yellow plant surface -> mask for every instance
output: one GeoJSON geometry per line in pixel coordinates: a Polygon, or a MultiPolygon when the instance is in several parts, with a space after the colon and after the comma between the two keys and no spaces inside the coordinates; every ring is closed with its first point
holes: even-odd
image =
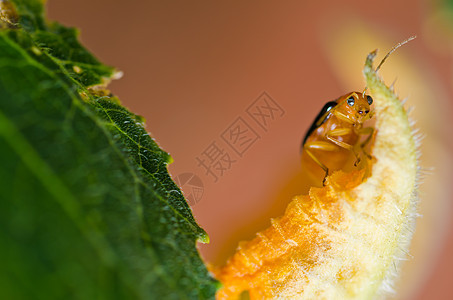
{"type": "Polygon", "coordinates": [[[364,72],[368,90],[374,101],[376,137],[372,149],[373,162],[370,176],[364,180],[363,169],[348,173],[338,171],[327,178],[327,184],[322,188],[311,188],[308,195],[294,197],[282,217],[272,220],[269,228],[257,234],[253,240],[240,243],[236,252],[227,262],[225,266],[213,271],[224,286],[217,292],[217,299],[237,299],[243,292],[248,292],[250,299],[372,299],[390,290],[400,261],[405,258],[412,233],[417,201],[417,176],[418,172],[416,143],[407,114],[397,96],[378,77],[372,66],[376,51],[367,56],[364,72]]]}

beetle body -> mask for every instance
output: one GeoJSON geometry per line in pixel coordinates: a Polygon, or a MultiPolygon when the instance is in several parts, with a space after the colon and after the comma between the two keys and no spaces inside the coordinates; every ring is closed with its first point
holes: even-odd
{"type": "Polygon", "coordinates": [[[316,178],[322,178],[324,185],[327,176],[333,171],[343,169],[348,165],[358,166],[363,152],[369,158],[364,149],[372,137],[374,130],[372,127],[363,127],[364,122],[370,119],[373,114],[371,110],[372,98],[364,93],[356,92],[352,92],[338,98],[334,101],[328,102],[315,119],[312,125],[306,134],[302,144],[302,161],[316,178]],[[355,160],[354,162],[349,164],[350,160],[355,160]],[[365,136],[364,141],[361,136],[365,136]]]}

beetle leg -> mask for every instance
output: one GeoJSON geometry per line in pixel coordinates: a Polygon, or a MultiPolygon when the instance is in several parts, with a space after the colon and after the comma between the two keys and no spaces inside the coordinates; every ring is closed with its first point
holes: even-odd
{"type": "Polygon", "coordinates": [[[326,132],[325,136],[328,140],[337,145],[348,150],[352,150],[353,146],[344,142],[338,140],[332,137],[333,136],[343,136],[352,133],[352,129],[350,128],[337,128],[326,132]]]}
{"type": "Polygon", "coordinates": [[[330,143],[321,141],[318,141],[314,142],[308,142],[303,145],[304,149],[311,159],[315,162],[325,171],[325,175],[323,181],[323,186],[327,185],[326,184],[326,179],[329,173],[329,169],[313,154],[312,149],[316,149],[328,151],[334,151],[337,149],[336,146],[330,143]]]}
{"type": "Polygon", "coordinates": [[[337,110],[333,110],[335,111],[332,111],[332,115],[333,114],[337,117],[343,121],[344,121],[351,124],[355,124],[357,122],[353,120],[350,117],[345,114],[344,114],[337,110]]]}
{"type": "Polygon", "coordinates": [[[350,134],[353,130],[350,128],[337,128],[335,129],[327,132],[325,135],[326,138],[333,143],[345,149],[352,151],[356,159],[354,166],[357,166],[360,162],[361,160],[358,153],[354,150],[354,146],[338,140],[338,139],[333,138],[333,136],[342,136],[350,134]]]}
{"type": "Polygon", "coordinates": [[[374,135],[375,131],[374,128],[370,127],[364,127],[366,128],[362,128],[359,130],[359,134],[364,134],[362,135],[368,134],[368,136],[363,143],[360,144],[360,146],[364,154],[371,160],[372,158],[372,156],[368,153],[365,151],[365,148],[371,140],[374,135]]]}

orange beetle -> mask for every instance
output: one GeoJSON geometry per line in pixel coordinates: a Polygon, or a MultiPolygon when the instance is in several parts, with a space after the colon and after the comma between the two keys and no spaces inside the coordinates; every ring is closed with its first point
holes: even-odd
{"type": "MultiPolygon", "coordinates": [[[[325,104],[321,111],[315,119],[305,136],[302,143],[302,162],[315,177],[320,177],[322,174],[317,174],[316,165],[319,171],[323,170],[323,185],[325,185],[327,177],[331,171],[340,170],[347,170],[352,165],[351,158],[355,160],[353,164],[356,168],[361,160],[362,152],[369,159],[373,158],[365,150],[366,146],[371,140],[374,134],[374,127],[363,127],[364,122],[372,118],[373,114],[371,107],[373,100],[371,96],[365,94],[366,89],[362,92],[351,92],[325,104]],[[360,137],[368,135],[364,140],[360,137]]],[[[389,55],[401,46],[414,39],[415,35],[399,43],[392,48],[382,60],[374,72],[377,72],[389,55]]]]}
{"type": "MultiPolygon", "coordinates": [[[[307,164],[307,158],[311,160],[321,167],[324,172],[324,176],[323,185],[330,171],[343,169],[353,153],[355,158],[354,166],[357,166],[361,160],[359,151],[366,153],[364,149],[371,139],[374,131],[374,127],[363,127],[363,123],[371,118],[373,114],[371,107],[373,100],[371,96],[358,92],[351,92],[325,104],[306,134],[302,144],[302,158],[307,164]],[[360,135],[369,135],[364,141],[360,142],[360,135]],[[359,150],[357,146],[361,146],[359,150]]],[[[367,154],[367,157],[371,158],[371,156],[367,154]]]]}

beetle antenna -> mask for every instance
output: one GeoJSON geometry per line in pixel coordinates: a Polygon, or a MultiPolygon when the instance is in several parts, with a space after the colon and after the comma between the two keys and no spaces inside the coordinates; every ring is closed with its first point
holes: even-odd
{"type": "MultiPolygon", "coordinates": [[[[405,44],[415,39],[417,37],[414,35],[401,42],[400,42],[393,47],[385,56],[381,61],[375,70],[376,74],[380,68],[388,57],[395,51],[400,47],[405,44]]],[[[367,87],[365,87],[362,95],[364,96],[367,89],[367,87]]],[[[392,86],[393,88],[393,83],[392,86]]]]}
{"type": "Polygon", "coordinates": [[[365,97],[365,92],[366,94],[367,87],[365,87],[362,93],[362,97],[365,97]]]}
{"type": "Polygon", "coordinates": [[[396,50],[403,45],[415,39],[417,37],[414,35],[405,40],[401,42],[400,42],[393,47],[386,55],[381,61],[380,63],[375,70],[376,74],[380,68],[387,58],[396,50]]]}

